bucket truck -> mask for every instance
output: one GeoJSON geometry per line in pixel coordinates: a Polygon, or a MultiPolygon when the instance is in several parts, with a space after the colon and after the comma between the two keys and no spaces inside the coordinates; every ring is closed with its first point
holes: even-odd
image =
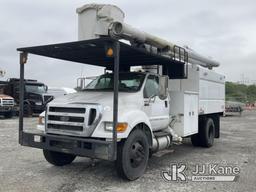
{"type": "MultiPolygon", "coordinates": [[[[104,67],[107,72],[95,79],[79,92],[60,97],[48,103],[44,117],[40,117],[39,122],[45,129],[41,132],[35,133],[23,131],[23,114],[20,112],[19,141],[21,145],[42,149],[45,159],[50,163],[57,166],[69,165],[78,156],[109,160],[115,162],[118,174],[128,180],[134,180],[142,176],[146,169],[149,158],[152,153],[171,147],[172,144],[177,142],[181,143],[183,138],[190,136],[193,146],[212,147],[215,139],[220,137],[220,117],[223,113],[225,108],[224,103],[225,77],[215,72],[213,68],[219,66],[218,62],[203,56],[186,47],[182,47],[173,43],[137,29],[125,23],[123,11],[115,5],[95,4],[88,4],[77,9],[78,17],[78,41],[22,48],[17,49],[20,53],[21,85],[21,91],[24,84],[24,64],[26,63],[28,54],[33,54],[80,63],[104,67]],[[142,70],[133,71],[134,66],[142,70]]],[[[23,98],[22,90],[19,97],[23,98]]],[[[21,109],[24,103],[20,102],[21,109]]]]}

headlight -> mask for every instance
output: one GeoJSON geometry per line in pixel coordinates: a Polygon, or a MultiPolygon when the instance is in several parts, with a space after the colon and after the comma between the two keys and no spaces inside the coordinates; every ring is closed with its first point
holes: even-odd
{"type": "Polygon", "coordinates": [[[45,123],[45,117],[43,116],[39,116],[38,121],[39,126],[40,125],[44,125],[45,123]]]}
{"type": "MultiPolygon", "coordinates": [[[[121,133],[125,132],[128,126],[128,123],[118,123],[117,126],[116,131],[117,129],[117,132],[121,133]]],[[[106,131],[112,131],[113,129],[113,122],[105,122],[104,125],[106,131]]]]}

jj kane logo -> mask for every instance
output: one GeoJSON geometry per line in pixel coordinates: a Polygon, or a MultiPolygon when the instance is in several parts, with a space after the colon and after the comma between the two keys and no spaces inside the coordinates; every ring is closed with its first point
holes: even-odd
{"type": "Polygon", "coordinates": [[[192,170],[189,171],[188,167],[186,164],[178,163],[172,163],[169,168],[168,171],[163,171],[162,174],[163,179],[169,182],[170,181],[179,181],[177,182],[191,181],[200,182],[200,181],[204,182],[219,181],[236,181],[240,172],[240,168],[236,166],[227,165],[213,164],[197,164],[193,166],[192,170]]]}

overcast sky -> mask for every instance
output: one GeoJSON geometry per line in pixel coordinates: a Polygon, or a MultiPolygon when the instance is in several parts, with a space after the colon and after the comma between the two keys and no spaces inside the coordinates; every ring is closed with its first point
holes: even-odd
{"type": "MultiPolygon", "coordinates": [[[[126,13],[125,22],[130,24],[145,31],[181,45],[187,45],[198,52],[206,56],[210,56],[219,61],[222,65],[214,70],[226,75],[227,80],[234,81],[239,81],[243,75],[250,80],[256,80],[256,0],[184,0],[159,0],[155,1],[143,0],[90,1],[80,0],[73,1],[69,0],[0,0],[0,69],[6,69],[6,74],[5,78],[17,77],[19,73],[19,58],[16,48],[37,45],[73,41],[77,40],[77,19],[76,8],[88,3],[112,3],[120,7],[126,13]]],[[[76,64],[30,55],[29,61],[26,65],[25,78],[34,78],[44,82],[50,86],[56,86],[75,87],[76,83],[76,78],[82,74],[86,76],[93,76],[102,73],[102,69],[86,65],[76,64]]]]}

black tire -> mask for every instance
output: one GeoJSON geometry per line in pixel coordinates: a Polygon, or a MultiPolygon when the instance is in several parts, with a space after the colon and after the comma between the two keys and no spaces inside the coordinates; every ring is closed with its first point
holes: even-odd
{"type": "Polygon", "coordinates": [[[43,150],[43,153],[46,160],[50,163],[56,166],[62,166],[72,163],[73,161],[76,157],[77,156],[69,154],[58,152],[46,150],[43,150]]]}
{"type": "Polygon", "coordinates": [[[206,148],[212,147],[214,143],[215,133],[215,127],[214,122],[211,118],[207,118],[205,122],[204,120],[204,125],[200,131],[199,133],[200,137],[200,143],[202,147],[208,147],[206,148]]]}
{"type": "Polygon", "coordinates": [[[146,169],[149,156],[149,145],[148,140],[145,134],[142,130],[138,129],[135,129],[135,130],[131,132],[129,136],[126,140],[119,143],[118,142],[117,155],[116,166],[118,174],[123,178],[129,180],[135,180],[139,178],[139,177],[143,175],[146,169]]]}
{"type": "Polygon", "coordinates": [[[152,158],[154,152],[150,149],[149,150],[149,158],[152,158]]]}
{"type": "Polygon", "coordinates": [[[31,117],[33,112],[32,113],[32,109],[31,106],[28,104],[24,104],[24,116],[27,117],[31,117]]]}
{"type": "Polygon", "coordinates": [[[11,110],[10,112],[6,112],[4,115],[5,118],[12,118],[13,116],[13,112],[11,110]]]}

